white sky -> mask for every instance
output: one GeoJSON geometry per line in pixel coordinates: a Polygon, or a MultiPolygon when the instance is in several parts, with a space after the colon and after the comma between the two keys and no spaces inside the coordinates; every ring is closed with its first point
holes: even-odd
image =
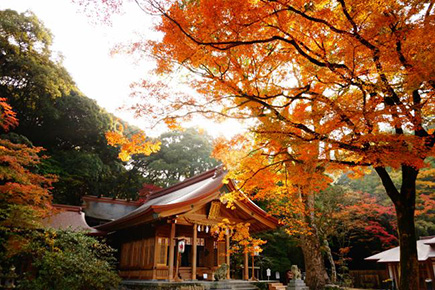
{"type": "MultiPolygon", "coordinates": [[[[79,8],[69,0],[0,0],[0,9],[11,9],[21,12],[32,10],[37,16],[53,34],[53,51],[61,53],[64,57],[63,63],[81,91],[90,98],[97,100],[98,104],[123,119],[137,126],[144,128],[144,125],[133,119],[132,113],[117,109],[129,100],[130,83],[141,78],[145,78],[154,64],[144,62],[135,64],[133,60],[125,56],[118,55],[110,56],[110,50],[115,44],[134,39],[138,33],[145,34],[152,37],[156,34],[151,29],[153,19],[138,8],[132,3],[127,7],[122,15],[118,15],[113,18],[111,26],[91,24],[87,16],[79,13],[79,8]]],[[[241,132],[240,124],[230,121],[223,124],[214,124],[209,121],[199,120],[198,124],[215,137],[221,134],[228,137],[241,132]]],[[[162,132],[145,132],[154,137],[162,132]]]]}

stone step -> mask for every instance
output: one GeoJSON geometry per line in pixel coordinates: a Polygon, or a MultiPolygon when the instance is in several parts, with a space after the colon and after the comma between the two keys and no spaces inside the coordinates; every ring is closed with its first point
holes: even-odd
{"type": "Polygon", "coordinates": [[[254,285],[250,284],[249,282],[237,281],[233,281],[231,282],[218,282],[210,287],[209,289],[212,290],[258,290],[258,288],[254,285]]]}
{"type": "Polygon", "coordinates": [[[276,282],[272,283],[269,283],[268,289],[271,290],[286,290],[286,286],[285,286],[281,283],[276,282]]]}

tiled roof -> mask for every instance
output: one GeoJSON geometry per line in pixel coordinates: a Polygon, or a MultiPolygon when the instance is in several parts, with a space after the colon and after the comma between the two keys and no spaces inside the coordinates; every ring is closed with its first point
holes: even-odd
{"type": "Polygon", "coordinates": [[[170,187],[160,190],[149,195],[147,200],[140,207],[126,215],[118,219],[96,227],[97,228],[103,230],[113,230],[127,226],[128,222],[144,215],[159,212],[170,207],[179,206],[186,202],[192,202],[218,190],[222,186],[222,182],[225,174],[217,169],[213,169],[170,187]]]}
{"type": "Polygon", "coordinates": [[[81,207],[76,206],[62,205],[52,205],[56,210],[52,215],[42,220],[43,226],[47,228],[51,228],[59,230],[65,230],[80,231],[85,232],[91,235],[101,235],[106,234],[91,227],[86,223],[85,218],[85,214],[81,211],[81,207]]]}
{"type": "Polygon", "coordinates": [[[117,219],[125,215],[138,208],[143,202],[141,201],[130,201],[121,199],[117,199],[105,197],[89,196],[83,196],[83,209],[87,217],[104,221],[108,221],[117,219]]]}

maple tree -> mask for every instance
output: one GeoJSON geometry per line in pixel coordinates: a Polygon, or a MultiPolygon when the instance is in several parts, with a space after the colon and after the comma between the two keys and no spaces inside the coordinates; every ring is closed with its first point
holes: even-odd
{"type": "MultiPolygon", "coordinates": [[[[37,172],[43,157],[39,157],[43,147],[31,147],[24,144],[16,144],[5,138],[0,138],[0,267],[18,266],[20,272],[32,264],[31,271],[19,276],[21,287],[27,289],[52,289],[56,288],[81,289],[89,287],[96,289],[104,289],[117,286],[120,279],[114,270],[115,259],[112,254],[114,250],[94,238],[87,236],[83,233],[75,233],[68,231],[58,231],[42,229],[41,220],[56,212],[51,205],[52,197],[50,191],[52,183],[56,181],[56,177],[52,175],[43,175],[37,172]]],[[[16,115],[4,98],[0,98],[0,126],[5,133],[19,124],[16,115]]]]}
{"type": "Polygon", "coordinates": [[[325,235],[329,236],[340,235],[343,233],[348,237],[356,238],[361,242],[373,240],[378,240],[384,250],[397,245],[397,226],[395,222],[395,211],[393,205],[383,205],[373,196],[367,193],[347,191],[339,193],[341,195],[331,200],[325,200],[329,197],[334,197],[334,194],[323,193],[317,197],[322,205],[318,204],[320,214],[318,218],[320,226],[325,235]]]}
{"type": "Polygon", "coordinates": [[[155,142],[149,141],[143,131],[137,132],[129,136],[124,136],[124,127],[120,124],[117,131],[110,131],[106,132],[106,137],[108,144],[115,147],[116,146],[120,148],[120,152],[118,156],[122,161],[126,161],[130,160],[132,154],[143,154],[147,156],[158,151],[160,148],[160,142],[155,142]]]}
{"type": "MultiPolygon", "coordinates": [[[[319,229],[316,221],[318,213],[315,207],[315,196],[328,186],[332,179],[324,174],[325,164],[315,158],[318,149],[318,145],[300,147],[294,146],[291,153],[278,142],[271,141],[270,136],[256,134],[257,138],[248,138],[248,135],[242,135],[229,141],[222,139],[216,141],[214,156],[223,161],[229,171],[226,177],[239,181],[238,187],[254,199],[266,201],[269,213],[279,217],[282,224],[286,225],[286,233],[299,237],[304,259],[306,278],[306,283],[313,289],[323,289],[327,281],[327,275],[323,259],[319,229]],[[311,150],[313,155],[304,159],[297,159],[302,150],[307,153],[311,150]]],[[[235,199],[245,198],[236,191],[222,197],[231,202],[235,199]]]]}
{"type": "MultiPolygon", "coordinates": [[[[42,161],[38,154],[42,151],[42,147],[31,147],[21,144],[15,144],[8,140],[1,138],[0,143],[0,237],[2,246],[0,250],[0,257],[3,258],[3,255],[12,256],[21,251],[28,241],[24,235],[20,234],[20,229],[33,229],[39,227],[39,221],[44,217],[48,215],[51,210],[51,196],[49,191],[52,183],[56,180],[54,176],[43,176],[34,171],[36,166],[42,161]]],[[[7,131],[18,124],[15,113],[5,100],[6,99],[0,98],[1,126],[4,131],[7,131]]]]}
{"type": "Polygon", "coordinates": [[[162,15],[161,22],[156,28],[164,34],[162,40],[132,44],[130,52],[140,52],[149,48],[158,60],[158,73],[171,73],[180,65],[202,77],[188,81],[202,95],[196,98],[186,94],[168,95],[161,91],[149,96],[148,103],[137,109],[142,115],[163,116],[172,122],[178,117],[190,117],[193,111],[209,116],[225,116],[242,119],[255,119],[253,131],[290,150],[295,142],[308,145],[318,141],[321,150],[316,150],[317,158],[338,166],[372,166],[380,177],[386,192],[394,204],[397,214],[401,261],[400,288],[405,289],[418,289],[418,269],[414,218],[416,194],[415,187],[418,174],[426,158],[434,153],[435,135],[430,128],[433,118],[435,83],[435,67],[431,65],[435,60],[434,40],[425,36],[435,34],[434,2],[429,0],[405,1],[390,0],[384,1],[339,0],[335,1],[265,0],[238,1],[216,0],[181,1],[161,0],[137,1],[141,9],[162,15]],[[395,186],[387,170],[388,166],[400,170],[402,177],[400,186],[395,186]],[[159,102],[150,101],[154,96],[159,102]]]}
{"type": "Polygon", "coordinates": [[[363,258],[382,250],[386,250],[397,245],[397,227],[395,221],[395,212],[392,204],[382,205],[377,198],[369,194],[351,190],[334,184],[316,196],[316,224],[319,230],[322,243],[324,249],[331,267],[331,280],[334,281],[338,276],[344,283],[348,275],[350,265],[359,269],[364,262],[363,258]]]}
{"type": "Polygon", "coordinates": [[[211,229],[211,233],[216,236],[219,241],[224,241],[226,235],[230,236],[231,240],[235,243],[230,250],[230,253],[236,251],[241,250],[245,253],[249,253],[252,257],[257,253],[262,252],[261,246],[267,243],[260,238],[256,238],[251,235],[249,231],[250,223],[239,223],[231,222],[229,219],[225,218],[223,220],[215,225],[211,229]]]}
{"type": "MultiPolygon", "coordinates": [[[[416,185],[416,190],[418,194],[416,202],[416,206],[415,219],[417,236],[429,236],[435,234],[435,205],[434,207],[435,197],[433,191],[435,185],[433,176],[434,168],[433,158],[432,157],[427,160],[428,167],[423,168],[420,170],[416,185]]],[[[377,205],[387,209],[394,206],[390,199],[385,195],[383,186],[379,177],[375,171],[371,171],[370,173],[365,175],[361,178],[355,179],[349,179],[345,173],[337,180],[337,184],[347,189],[346,192],[365,193],[369,194],[371,198],[367,201],[376,199],[377,205]]],[[[389,170],[390,175],[394,184],[400,185],[401,181],[401,176],[400,172],[393,170],[389,170]]],[[[352,194],[351,198],[358,202],[359,198],[354,194],[352,194]]],[[[392,209],[387,211],[389,211],[391,215],[395,215],[395,210],[392,209]]]]}

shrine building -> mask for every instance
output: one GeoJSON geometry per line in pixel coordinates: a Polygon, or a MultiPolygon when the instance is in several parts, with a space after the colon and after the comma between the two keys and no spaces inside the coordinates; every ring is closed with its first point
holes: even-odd
{"type": "MultiPolygon", "coordinates": [[[[224,241],[219,241],[211,232],[212,227],[226,219],[233,223],[250,223],[249,230],[251,234],[274,229],[278,226],[277,220],[268,214],[246,197],[242,200],[235,200],[234,209],[229,209],[220,199],[221,195],[235,190],[234,184],[230,181],[223,183],[225,172],[219,167],[164,189],[150,192],[142,204],[123,216],[95,227],[99,231],[107,232],[109,239],[113,242],[113,246],[119,249],[119,268],[121,277],[127,279],[180,281],[185,280],[213,280],[216,270],[223,264],[230,265],[230,235],[226,235],[224,241]]],[[[249,256],[244,254],[243,277],[246,281],[249,277],[249,256]]],[[[91,207],[95,210],[97,198],[86,198],[84,210],[91,207]]],[[[231,279],[230,272],[228,268],[226,279],[231,279]]],[[[119,211],[122,204],[115,205],[119,211]]],[[[102,201],[110,205],[108,200],[102,201]]]]}
{"type": "MultiPolygon", "coordinates": [[[[417,251],[417,255],[419,266],[419,281],[420,289],[429,289],[426,284],[426,281],[435,281],[435,236],[430,236],[428,237],[422,237],[416,241],[417,251]]],[[[399,288],[400,278],[400,247],[395,247],[390,249],[368,257],[364,260],[371,260],[386,265],[390,279],[393,281],[397,288],[399,288]]]]}

